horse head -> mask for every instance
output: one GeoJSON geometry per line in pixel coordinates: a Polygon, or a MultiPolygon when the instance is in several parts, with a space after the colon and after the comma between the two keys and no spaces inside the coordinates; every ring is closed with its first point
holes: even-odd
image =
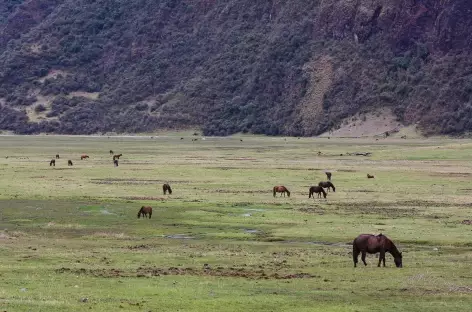
{"type": "Polygon", "coordinates": [[[394,257],[394,261],[397,268],[402,268],[402,253],[399,253],[398,256],[394,257]]]}

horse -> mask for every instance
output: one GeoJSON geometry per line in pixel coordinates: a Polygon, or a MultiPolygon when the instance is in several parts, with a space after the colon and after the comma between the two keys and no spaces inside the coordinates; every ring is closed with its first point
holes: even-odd
{"type": "Polygon", "coordinates": [[[330,172],[325,172],[326,175],[328,180],[330,181],[331,179],[332,173],[330,172]]]}
{"type": "Polygon", "coordinates": [[[89,156],[87,155],[82,155],[81,158],[81,160],[89,158],[89,156]]]}
{"type": "Polygon", "coordinates": [[[368,179],[373,178],[374,178],[374,175],[367,174],[367,178],[370,178],[368,179]]]}
{"type": "Polygon", "coordinates": [[[152,214],[152,207],[148,206],[142,206],[139,211],[137,217],[140,218],[142,214],[143,218],[146,216],[147,217],[149,213],[149,219],[151,218],[152,214]]]}
{"type": "Polygon", "coordinates": [[[114,153],[113,150],[110,150],[109,153],[111,155],[115,154],[114,153]]]}
{"type": "Polygon", "coordinates": [[[366,253],[373,254],[380,252],[378,267],[380,267],[382,261],[385,268],[385,253],[388,252],[394,257],[394,262],[397,268],[402,268],[402,254],[397,248],[391,240],[385,236],[381,234],[377,235],[377,236],[369,234],[362,234],[353,240],[353,255],[354,267],[356,267],[358,261],[358,257],[359,253],[362,253],[361,259],[366,267],[367,263],[365,262],[366,253]]]}
{"type": "Polygon", "coordinates": [[[115,167],[118,167],[118,161],[119,160],[115,159],[113,161],[115,167]]]}
{"type": "Polygon", "coordinates": [[[309,197],[310,199],[312,195],[314,199],[314,193],[317,193],[319,198],[321,198],[321,194],[323,194],[324,198],[326,198],[327,194],[324,190],[323,187],[319,186],[311,186],[309,190],[309,197]]]}
{"type": "Polygon", "coordinates": [[[325,182],[319,182],[318,186],[320,186],[324,188],[328,188],[327,189],[329,193],[331,187],[333,190],[334,193],[335,191],[335,186],[331,183],[333,182],[327,181],[325,182]]]}
{"type": "Polygon", "coordinates": [[[118,154],[113,156],[113,160],[118,159],[122,156],[122,154],[118,154]]]}
{"type": "Polygon", "coordinates": [[[55,159],[52,159],[50,162],[50,166],[55,166],[55,159]]]}
{"type": "MultiPolygon", "coordinates": [[[[274,186],[273,191],[273,196],[276,197],[276,193],[283,193],[284,196],[284,198],[286,193],[289,198],[290,196],[290,191],[284,186],[274,186]]],[[[282,194],[281,195],[282,197],[282,194]]]]}
{"type": "Polygon", "coordinates": [[[167,191],[168,192],[170,196],[172,194],[172,190],[169,184],[168,183],[164,183],[166,184],[163,184],[163,192],[165,196],[167,191]]]}
{"type": "Polygon", "coordinates": [[[56,154],[55,158],[58,159],[60,158],[60,155],[58,154],[56,154]]]}
{"type": "Polygon", "coordinates": [[[68,160],[68,166],[73,166],[73,164],[71,160],[68,160]]]}

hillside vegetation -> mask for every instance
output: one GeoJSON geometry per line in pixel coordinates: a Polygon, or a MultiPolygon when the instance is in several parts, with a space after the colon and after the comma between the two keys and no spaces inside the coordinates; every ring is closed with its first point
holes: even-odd
{"type": "Polygon", "coordinates": [[[472,3],[466,0],[437,1],[433,0],[273,0],[261,1],[239,0],[135,0],[5,0],[0,3],[0,129],[26,134],[42,132],[80,134],[108,132],[141,132],[163,129],[201,128],[206,135],[227,135],[238,132],[274,135],[310,136],[337,128],[347,116],[389,108],[404,125],[417,123],[424,134],[460,134],[471,130],[472,59],[469,54],[472,44],[472,21],[469,17],[472,3]]]}

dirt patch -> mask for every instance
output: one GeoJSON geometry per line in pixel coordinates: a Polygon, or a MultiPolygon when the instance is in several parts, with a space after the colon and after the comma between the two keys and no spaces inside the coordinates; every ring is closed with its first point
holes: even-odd
{"type": "Polygon", "coordinates": [[[319,135],[322,137],[364,137],[381,136],[386,132],[394,132],[406,127],[398,122],[395,115],[388,109],[383,109],[376,112],[361,114],[356,114],[355,116],[349,117],[342,121],[337,130],[332,131],[319,135]]]}
{"type": "Polygon", "coordinates": [[[308,207],[310,208],[300,208],[299,211],[306,213],[315,214],[319,214],[321,215],[325,213],[325,210],[321,208],[314,208],[308,207]]]}
{"type": "Polygon", "coordinates": [[[166,200],[165,198],[161,197],[142,196],[122,196],[117,198],[128,200],[149,200],[162,201],[166,200]]]}
{"type": "Polygon", "coordinates": [[[153,277],[173,275],[207,276],[226,277],[238,277],[255,280],[262,279],[285,279],[320,278],[320,276],[312,275],[308,273],[281,273],[277,272],[273,273],[266,273],[263,269],[256,270],[252,270],[244,268],[230,267],[229,268],[219,267],[212,269],[208,267],[201,269],[189,268],[191,267],[184,268],[168,267],[170,268],[148,267],[140,267],[136,270],[132,271],[128,271],[117,269],[72,269],[63,267],[54,271],[57,273],[67,273],[89,275],[89,276],[110,278],[127,277],[153,277]]]}
{"type": "Polygon", "coordinates": [[[359,172],[357,170],[347,169],[339,169],[336,171],[341,172],[359,172]]]}
{"type": "Polygon", "coordinates": [[[472,225],[472,220],[464,220],[460,223],[463,224],[468,225],[472,225]]]}
{"type": "Polygon", "coordinates": [[[139,245],[138,245],[123,247],[130,250],[147,250],[151,249],[151,246],[143,244],[139,245]]]}
{"type": "Polygon", "coordinates": [[[222,189],[218,189],[216,190],[210,192],[212,192],[230,194],[238,194],[242,193],[247,194],[260,194],[269,193],[272,191],[270,190],[232,190],[222,189]]]}
{"type": "Polygon", "coordinates": [[[373,193],[376,191],[370,190],[366,190],[362,189],[360,190],[346,190],[346,192],[354,192],[369,193],[373,193]]]}
{"type": "Polygon", "coordinates": [[[434,173],[430,173],[429,176],[440,177],[470,177],[472,174],[472,173],[467,173],[449,172],[432,172],[434,173]]]}
{"type": "Polygon", "coordinates": [[[166,183],[187,184],[188,184],[192,181],[186,180],[176,180],[172,181],[168,180],[148,179],[139,179],[129,178],[125,179],[117,178],[106,178],[104,179],[93,179],[89,180],[93,183],[98,184],[145,184],[166,183]]]}

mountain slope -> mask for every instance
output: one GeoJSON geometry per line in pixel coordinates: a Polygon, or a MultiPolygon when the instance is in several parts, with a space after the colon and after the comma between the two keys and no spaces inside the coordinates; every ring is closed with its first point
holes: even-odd
{"type": "Polygon", "coordinates": [[[472,4],[465,0],[436,1],[430,0],[299,0],[290,1],[210,0],[73,0],[0,1],[0,129],[24,133],[51,132],[59,133],[140,132],[164,128],[201,127],[206,135],[226,135],[240,131],[273,135],[315,135],[337,127],[347,117],[386,108],[391,109],[400,121],[406,124],[417,123],[426,134],[458,134],[471,130],[472,60],[469,56],[472,45],[472,20],[468,18],[472,4]]]}

